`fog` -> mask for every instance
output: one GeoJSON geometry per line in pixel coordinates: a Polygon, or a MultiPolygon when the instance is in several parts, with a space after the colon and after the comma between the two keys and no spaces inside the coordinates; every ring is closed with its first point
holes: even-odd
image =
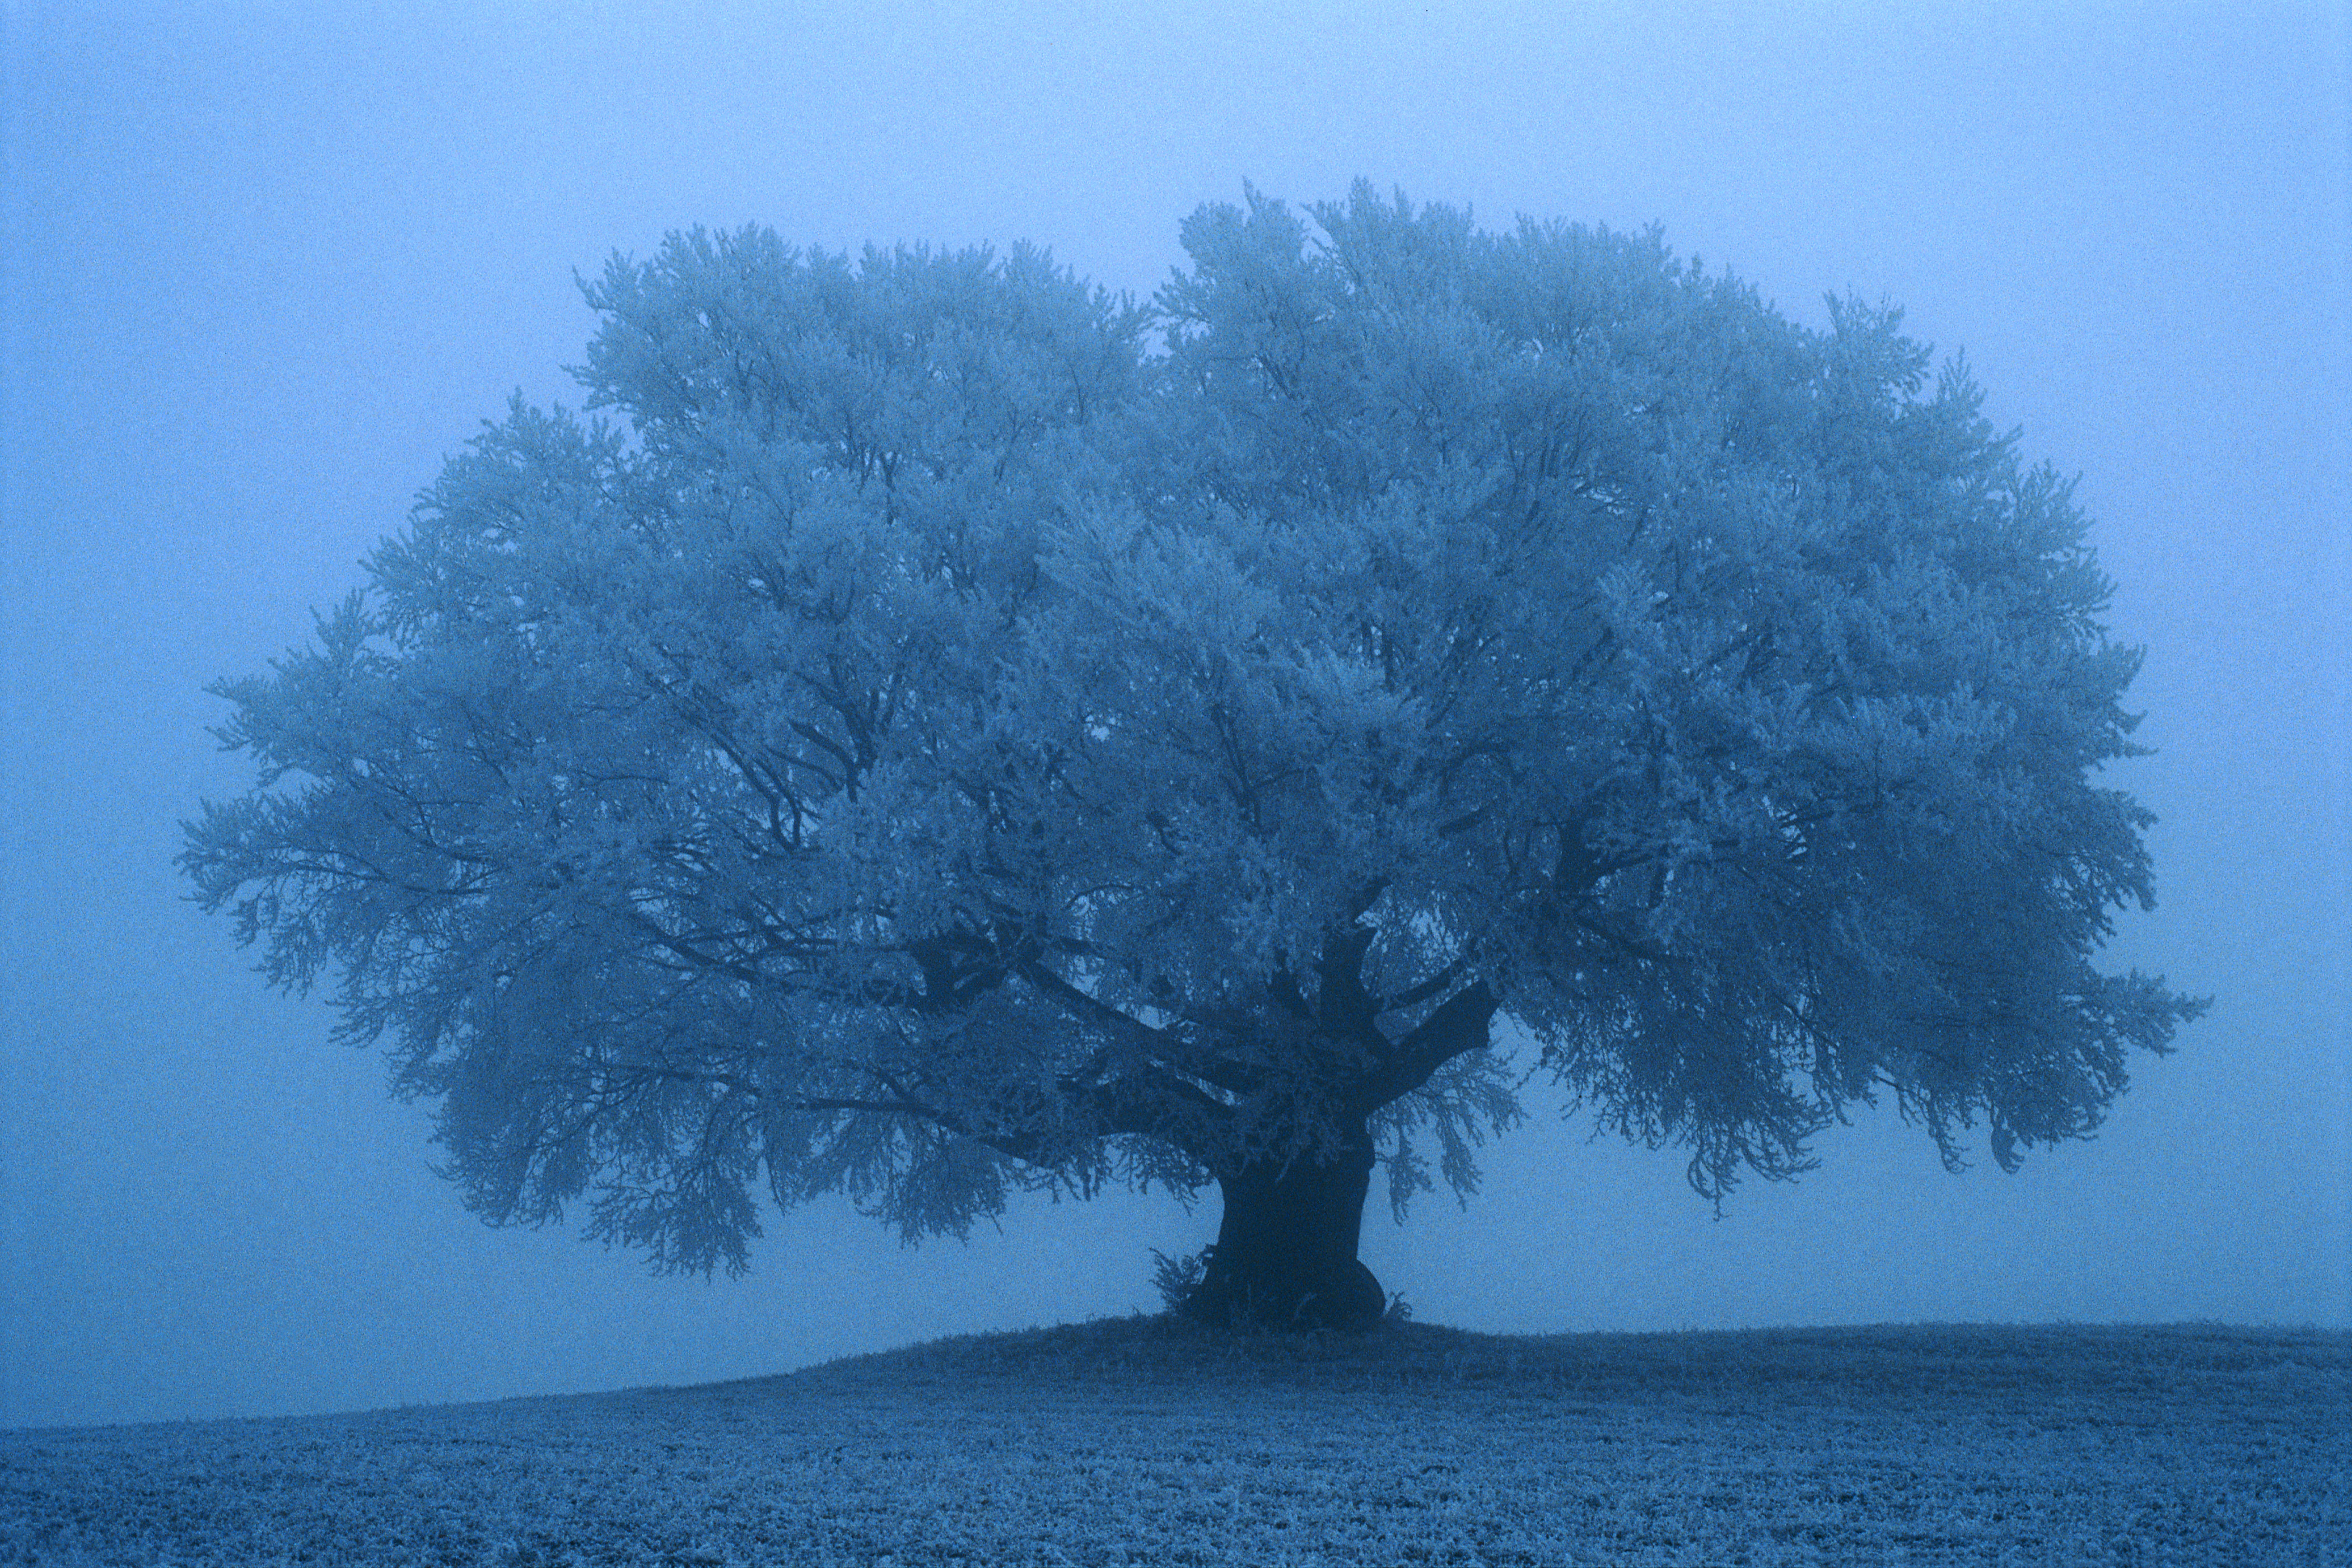
{"type": "Polygon", "coordinates": [[[998,1228],[913,1249],[837,1203],[772,1220],[742,1280],[661,1278],[565,1230],[489,1230],[432,1173],[426,1110],[387,1098],[381,1058],[330,1044],[326,1002],[272,994],[174,872],[181,818],[252,782],[205,732],[227,712],[204,685],[258,669],[359,580],[358,562],[509,393],[566,402],[593,321],[572,280],[679,227],[763,223],[798,244],[1035,242],[1097,282],[1148,294],[1179,260],[1178,222],[1204,200],[1339,198],[1356,176],[1505,225],[1520,214],[1642,228],[1752,280],[1790,316],[1820,325],[1824,290],[1900,302],[1912,335],[1969,357],[1994,420],[2080,480],[2122,637],[2149,650],[2130,700],[2156,752],[2109,774],[2154,810],[2158,910],[2124,915],[2107,957],[2217,1000],[2168,1058],[2146,1058],[2096,1139],[1949,1175],[1925,1133],[1883,1110],[1822,1138],[1811,1177],[1740,1188],[1719,1218],[1683,1184],[1683,1157],[1594,1141],[1537,1085],[1467,1208],[1428,1194],[1400,1229],[1372,1203],[1364,1257],[1422,1320],[1515,1331],[1924,1321],[2352,1322],[2352,1117],[2345,651],[2351,636],[2347,34],[2340,6],[1626,6],[1221,4],[362,6],[77,4],[5,10],[5,700],[0,800],[0,1426],[292,1413],[749,1376],[919,1338],[1157,1308],[1148,1248],[1189,1252],[1213,1235],[1217,1205],[1129,1197],[1017,1207],[998,1228]]]}

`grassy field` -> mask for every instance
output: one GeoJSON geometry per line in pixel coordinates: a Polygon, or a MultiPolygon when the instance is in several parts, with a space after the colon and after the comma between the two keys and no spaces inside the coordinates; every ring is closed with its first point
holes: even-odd
{"type": "Polygon", "coordinates": [[[1137,1318],[957,1340],[740,1383],[346,1415],[0,1433],[0,1563],[875,1564],[1385,1563],[2352,1565],[2352,1334],[2214,1327],[1906,1327],[1505,1338],[1402,1323],[1360,1340],[1213,1340],[1169,1320],[1137,1318]]]}

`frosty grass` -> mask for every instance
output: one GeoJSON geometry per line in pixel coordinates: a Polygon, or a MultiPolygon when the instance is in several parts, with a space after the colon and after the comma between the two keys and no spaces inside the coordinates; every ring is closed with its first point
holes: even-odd
{"type": "Polygon", "coordinates": [[[750,1382],[365,1414],[0,1434],[0,1563],[740,1564],[1503,1563],[2352,1565],[2352,1334],[2231,1328],[1928,1327],[1499,1338],[1418,1324],[1388,1325],[1366,1340],[1214,1342],[1166,1319],[1134,1318],[931,1344],[750,1382]]]}

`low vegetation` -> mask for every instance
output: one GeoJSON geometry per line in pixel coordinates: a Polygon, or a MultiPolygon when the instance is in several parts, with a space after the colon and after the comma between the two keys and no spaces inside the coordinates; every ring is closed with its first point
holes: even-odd
{"type": "Polygon", "coordinates": [[[927,1344],[748,1382],[341,1415],[0,1433],[0,1563],[876,1564],[1382,1563],[2284,1564],[2352,1563],[2352,1336],[2340,1331],[2170,1327],[1925,1326],[1506,1338],[1395,1321],[1363,1337],[1213,1336],[1175,1319],[1138,1317],[927,1344]]]}

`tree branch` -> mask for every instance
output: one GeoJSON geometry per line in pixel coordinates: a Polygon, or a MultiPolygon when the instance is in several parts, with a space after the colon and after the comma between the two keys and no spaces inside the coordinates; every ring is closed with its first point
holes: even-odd
{"type": "Polygon", "coordinates": [[[1376,1015],[1412,1007],[1440,995],[1459,979],[1467,967],[1466,958],[1456,958],[1427,979],[1392,996],[1377,1001],[1374,1005],[1376,1015]]]}
{"type": "Polygon", "coordinates": [[[1457,993],[1397,1044],[1386,1060],[1360,1084],[1350,1097],[1350,1112],[1366,1115],[1423,1086],[1437,1070],[1454,1057],[1489,1045],[1491,1019],[1500,1004],[1483,980],[1457,993]]]}
{"type": "Polygon", "coordinates": [[[1145,1067],[1160,1075],[1159,1081],[1181,1097],[1197,1095],[1199,1103],[1223,1111],[1227,1108],[1152,1058],[1163,1056],[1177,1060],[1180,1070],[1228,1093],[1244,1094],[1255,1085],[1225,1065],[1213,1060],[1193,1060],[1196,1054],[1181,1037],[1153,1026],[1084,991],[1034,959],[1020,965],[1021,976],[1080,1017],[1108,1025],[1141,1048],[1145,1067]]]}

